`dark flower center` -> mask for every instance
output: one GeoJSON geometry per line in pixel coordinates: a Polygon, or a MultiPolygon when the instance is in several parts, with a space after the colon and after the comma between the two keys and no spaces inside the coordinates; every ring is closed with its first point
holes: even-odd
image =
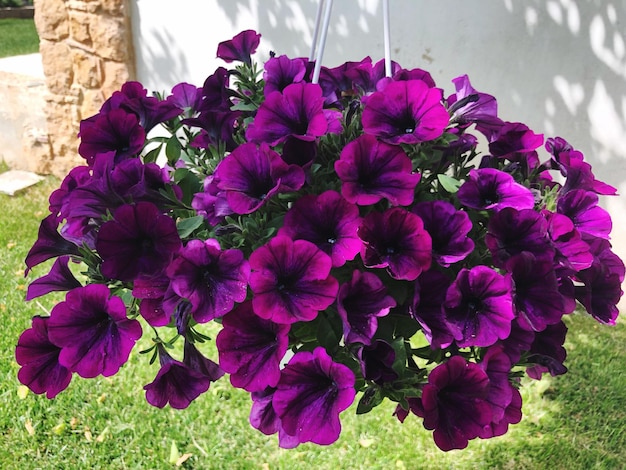
{"type": "Polygon", "coordinates": [[[490,205],[498,203],[500,199],[499,195],[494,191],[490,191],[489,193],[483,195],[483,201],[485,205],[490,205]]]}

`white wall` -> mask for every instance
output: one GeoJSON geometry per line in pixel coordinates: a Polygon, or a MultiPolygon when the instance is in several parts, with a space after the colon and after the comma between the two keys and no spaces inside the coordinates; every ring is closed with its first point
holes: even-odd
{"type": "MultiPolygon", "coordinates": [[[[475,88],[498,97],[500,116],[506,120],[524,122],[536,132],[562,136],[584,152],[598,178],[618,188],[620,194],[626,194],[626,0],[437,0],[390,0],[393,58],[406,68],[421,67],[431,72],[437,84],[449,93],[453,91],[450,80],[467,72],[475,88]]],[[[254,29],[262,34],[261,57],[266,59],[270,50],[294,56],[308,56],[318,0],[134,0],[132,10],[139,79],[151,89],[166,90],[179,81],[189,81],[199,85],[222,62],[214,58],[217,44],[244,29],[254,29]]],[[[368,54],[376,61],[383,56],[381,1],[375,0],[335,0],[324,64],[332,67],[348,60],[359,60],[368,54]]],[[[618,196],[604,201],[614,219],[613,242],[617,253],[626,260],[626,197],[618,196]]]]}

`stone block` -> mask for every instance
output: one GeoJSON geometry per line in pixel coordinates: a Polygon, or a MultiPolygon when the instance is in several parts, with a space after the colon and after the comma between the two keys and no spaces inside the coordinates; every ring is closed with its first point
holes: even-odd
{"type": "Polygon", "coordinates": [[[42,40],[40,44],[40,48],[43,66],[47,84],[50,92],[56,94],[63,94],[71,87],[73,80],[73,66],[71,50],[69,46],[62,42],[53,42],[42,40]]]}
{"type": "Polygon", "coordinates": [[[132,41],[125,20],[102,15],[97,22],[91,25],[91,35],[94,48],[101,57],[112,60],[122,62],[127,61],[131,55],[132,47],[132,41]]]}
{"type": "Polygon", "coordinates": [[[71,11],[69,17],[70,31],[72,39],[80,43],[91,46],[92,42],[90,31],[90,25],[94,22],[98,20],[98,16],[91,15],[83,12],[71,11]]]}
{"type": "Polygon", "coordinates": [[[96,56],[82,50],[74,49],[72,52],[75,75],[75,82],[84,87],[90,89],[92,89],[100,87],[102,83],[102,77],[101,60],[96,56]]]}
{"type": "Polygon", "coordinates": [[[104,78],[102,88],[101,87],[103,93],[106,98],[110,97],[114,92],[119,90],[123,84],[131,79],[131,75],[128,66],[124,63],[112,61],[104,61],[103,69],[104,71],[104,78]]]}
{"type": "Polygon", "coordinates": [[[40,38],[55,41],[61,40],[69,36],[69,17],[65,2],[62,0],[35,0],[35,11],[34,18],[37,30],[40,38]]]}
{"type": "Polygon", "coordinates": [[[93,90],[83,90],[82,102],[81,104],[80,111],[81,119],[85,119],[90,117],[98,113],[101,107],[105,100],[104,95],[100,89],[95,89],[93,90]]]}

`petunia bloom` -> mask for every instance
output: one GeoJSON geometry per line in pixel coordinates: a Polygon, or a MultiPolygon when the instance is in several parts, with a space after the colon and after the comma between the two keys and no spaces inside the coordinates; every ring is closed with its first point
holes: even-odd
{"type": "Polygon", "coordinates": [[[489,379],[486,372],[478,365],[467,361],[462,356],[453,356],[447,361],[434,368],[428,376],[428,383],[423,387],[421,401],[414,411],[424,419],[423,425],[427,430],[434,430],[433,436],[435,443],[441,450],[463,449],[468,446],[468,441],[479,436],[483,427],[492,422],[492,413],[491,406],[487,400],[489,388],[489,379]]]}
{"type": "Polygon", "coordinates": [[[120,206],[113,214],[113,219],[105,222],[99,230],[96,242],[96,249],[103,260],[101,268],[103,274],[110,278],[125,281],[131,281],[141,274],[148,275],[157,275],[169,262],[174,253],[178,251],[182,244],[177,231],[175,221],[170,217],[163,214],[154,204],[147,202],[140,202],[136,204],[120,206]]]}
{"type": "Polygon", "coordinates": [[[300,321],[309,321],[315,318],[319,312],[334,303],[338,289],[338,281],[330,275],[332,264],[331,258],[312,243],[305,240],[293,240],[284,236],[277,236],[251,254],[249,261],[252,270],[249,283],[253,294],[252,304],[255,313],[261,317],[278,323],[289,324],[300,321]]]}
{"type": "Polygon", "coordinates": [[[495,125],[501,125],[501,121],[497,116],[497,102],[495,97],[484,93],[478,92],[473,88],[467,75],[463,75],[452,80],[455,85],[456,93],[448,97],[447,101],[451,115],[451,121],[466,125],[474,123],[480,128],[481,125],[491,127],[495,125]]]}
{"type": "Polygon", "coordinates": [[[280,420],[273,407],[273,399],[277,388],[269,387],[261,392],[252,392],[251,397],[253,401],[249,418],[250,424],[256,429],[267,435],[278,433],[279,448],[289,449],[297,447],[300,443],[299,439],[295,436],[291,436],[285,433],[280,420]]]}
{"type": "Polygon", "coordinates": [[[46,260],[63,255],[79,255],[79,250],[77,245],[64,238],[57,230],[59,222],[55,214],[51,214],[42,220],[39,227],[37,239],[26,256],[25,263],[27,267],[25,275],[35,266],[46,260]]]}
{"type": "Polygon", "coordinates": [[[417,203],[411,210],[422,219],[425,229],[432,238],[432,254],[433,260],[443,267],[447,267],[466,258],[474,250],[474,242],[468,235],[472,228],[472,224],[466,212],[457,210],[451,203],[441,200],[417,203]]]}
{"type": "Polygon", "coordinates": [[[396,300],[389,295],[385,286],[377,276],[371,273],[355,270],[350,281],[340,286],[337,298],[337,309],[343,324],[345,343],[351,343],[360,342],[366,345],[370,344],[377,328],[378,322],[377,318],[388,314],[391,308],[396,306],[396,300]]]}
{"type": "Polygon", "coordinates": [[[515,286],[513,299],[519,326],[524,329],[529,329],[535,331],[542,331],[548,325],[558,323],[564,314],[571,313],[568,309],[559,288],[557,277],[551,262],[546,260],[537,260],[530,252],[523,252],[509,259],[507,263],[507,269],[511,274],[515,286]]]}
{"type": "Polygon", "coordinates": [[[337,133],[341,131],[341,112],[323,109],[324,99],[319,85],[307,83],[296,83],[286,87],[282,92],[274,92],[269,94],[258,110],[253,123],[250,124],[246,132],[246,138],[253,142],[264,142],[274,145],[283,142],[290,136],[306,141],[312,141],[328,133],[337,133]]]}
{"type": "Polygon", "coordinates": [[[364,134],[345,146],[334,166],[337,174],[342,182],[342,194],[349,202],[361,205],[369,205],[374,204],[384,198],[388,199],[392,205],[410,205],[413,201],[415,187],[420,179],[420,174],[412,172],[412,162],[401,147],[379,142],[374,136],[364,134]]]}
{"type": "Polygon", "coordinates": [[[125,159],[135,157],[143,148],[146,136],[144,128],[140,126],[137,116],[122,109],[114,109],[109,112],[97,115],[92,118],[81,122],[79,136],[81,140],[78,150],[80,155],[85,158],[88,164],[92,167],[97,155],[109,152],[115,152],[115,163],[119,162],[125,159]]]}
{"type": "Polygon", "coordinates": [[[563,346],[567,332],[567,327],[562,321],[554,325],[549,325],[542,331],[536,333],[530,348],[527,362],[536,364],[527,368],[527,373],[529,377],[538,380],[542,377],[543,373],[548,372],[553,376],[561,375],[567,372],[567,367],[562,363],[566,360],[567,352],[563,346]]]}
{"type": "Polygon", "coordinates": [[[283,225],[277,234],[287,236],[295,240],[300,239],[308,240],[330,256],[334,267],[338,267],[353,259],[359,252],[361,248],[361,241],[357,235],[357,231],[361,221],[358,208],[344,199],[339,193],[330,190],[317,195],[310,195],[304,196],[297,200],[285,215],[283,225]]]}
{"type": "Polygon", "coordinates": [[[224,316],[222,322],[223,327],[216,339],[216,344],[218,349],[220,365],[226,372],[230,373],[230,380],[233,386],[244,389],[250,392],[259,392],[268,387],[276,387],[280,377],[280,364],[288,348],[288,340],[289,325],[276,323],[262,318],[253,312],[251,303],[247,302],[240,305],[231,312],[224,316]]]}
{"type": "Polygon", "coordinates": [[[493,168],[470,169],[468,179],[460,187],[457,194],[459,200],[464,206],[479,210],[499,210],[506,207],[511,207],[518,210],[534,208],[534,197],[530,189],[514,181],[513,177],[509,174],[493,168]]]}
{"type": "Polygon", "coordinates": [[[36,394],[46,393],[47,398],[52,399],[68,386],[72,377],[72,372],[58,361],[61,348],[50,341],[48,331],[49,317],[34,316],[32,320],[32,327],[24,331],[18,340],[15,352],[16,361],[21,367],[18,373],[18,380],[36,394]]]}
{"type": "Polygon", "coordinates": [[[454,336],[449,328],[444,316],[442,306],[445,300],[447,291],[451,283],[447,276],[442,272],[431,269],[422,273],[415,282],[413,301],[409,308],[409,314],[420,324],[423,333],[425,337],[430,344],[432,349],[445,348],[451,345],[454,340],[454,336]]]}
{"type": "Polygon", "coordinates": [[[191,312],[195,322],[204,323],[222,316],[232,310],[235,302],[244,302],[247,292],[247,283],[250,271],[249,265],[240,250],[232,249],[222,251],[217,240],[211,239],[205,241],[197,240],[191,240],[178,253],[166,269],[166,273],[171,281],[170,286],[177,295],[188,300],[192,306],[191,312]]]}
{"type": "Polygon", "coordinates": [[[276,193],[297,190],[304,184],[305,177],[302,168],[296,165],[287,165],[274,150],[270,149],[266,143],[258,147],[251,142],[238,147],[219,164],[215,174],[217,188],[222,192],[231,210],[239,214],[247,214],[255,211],[264,204],[276,193]]]}
{"type": "Polygon", "coordinates": [[[612,228],[612,222],[609,213],[604,209],[598,205],[598,196],[593,192],[577,189],[567,192],[567,193],[558,199],[557,204],[557,212],[570,218],[573,222],[575,227],[583,235],[608,239],[612,228]]]}
{"type": "Polygon", "coordinates": [[[485,242],[492,255],[494,266],[503,268],[509,258],[524,251],[532,253],[537,259],[553,261],[555,250],[548,236],[548,224],[545,218],[540,214],[531,209],[517,210],[513,208],[505,208],[491,216],[488,225],[488,232],[485,236],[485,242]]]}
{"type": "Polygon", "coordinates": [[[26,296],[26,300],[32,300],[32,299],[49,293],[53,291],[67,291],[81,286],[80,282],[73,275],[68,266],[70,256],[63,256],[56,259],[48,274],[37,279],[29,285],[26,296]]]}
{"type": "Polygon", "coordinates": [[[362,120],[364,132],[391,144],[414,144],[434,139],[440,136],[449,122],[449,114],[441,102],[442,98],[441,89],[431,88],[422,80],[403,81],[391,82],[381,91],[373,93],[368,99],[362,115],[362,120]]]}
{"type": "Polygon", "coordinates": [[[432,241],[430,236],[424,228],[420,217],[402,208],[392,208],[383,213],[371,212],[364,219],[358,233],[363,243],[361,251],[361,257],[365,266],[369,268],[385,268],[394,279],[415,280],[421,272],[426,270],[430,267],[431,261],[432,241]]]}
{"type": "Polygon", "coordinates": [[[59,363],[85,378],[91,378],[99,375],[108,376],[114,375],[127,360],[134,345],[143,332],[138,321],[127,318],[125,305],[121,298],[111,295],[108,287],[100,284],[91,284],[67,292],[65,301],[59,303],[52,309],[48,323],[48,335],[52,343],[61,348],[59,363]]]}
{"type": "Polygon", "coordinates": [[[152,405],[159,408],[164,408],[168,402],[173,409],[184,409],[188,407],[193,400],[203,393],[207,391],[212,380],[207,376],[198,371],[192,369],[182,362],[175,360],[167,353],[162,345],[158,345],[160,364],[161,366],[154,380],[143,387],[146,392],[146,400],[152,405]]]}
{"type": "Polygon", "coordinates": [[[297,352],[282,371],[280,379],[272,403],[277,415],[286,434],[293,436],[301,443],[310,442],[322,445],[329,445],[338,440],[341,430],[339,414],[351,405],[355,396],[355,375],[346,365],[334,362],[322,347],[317,347],[313,352],[297,352]]]}
{"type": "Polygon", "coordinates": [[[261,35],[252,30],[246,30],[237,34],[230,40],[218,43],[217,56],[228,63],[235,61],[239,61],[249,65],[251,64],[251,56],[256,50],[260,42],[261,35]]]}
{"type": "Polygon", "coordinates": [[[459,347],[477,346],[484,347],[494,344],[497,340],[506,338],[511,330],[511,322],[514,317],[512,302],[511,281],[489,267],[480,265],[469,269],[462,269],[448,289],[443,306],[445,320],[459,347]]]}
{"type": "Polygon", "coordinates": [[[263,78],[265,82],[264,89],[264,95],[266,96],[275,91],[281,92],[290,84],[302,82],[306,73],[307,59],[301,58],[290,59],[285,54],[277,57],[271,57],[265,62],[263,78]]]}

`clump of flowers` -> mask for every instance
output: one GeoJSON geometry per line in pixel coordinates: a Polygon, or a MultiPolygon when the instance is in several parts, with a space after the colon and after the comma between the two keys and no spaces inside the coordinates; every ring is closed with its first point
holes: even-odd
{"type": "Polygon", "coordinates": [[[546,139],[520,123],[501,121],[494,96],[475,91],[466,75],[453,80],[455,91],[446,96],[425,70],[394,67],[391,76],[369,58],[322,70],[318,83],[311,83],[312,62],[273,55],[260,70],[252,58],[261,36],[246,30],[218,47],[218,57],[239,64],[233,69],[218,68],[200,88],[186,83],[176,85],[168,96],[150,96],[140,83],[127,83],[106,102],[98,114],[81,123],[79,151],[86,164],[73,169],[50,198],[50,211],[26,260],[27,269],[54,258],[50,273],[30,283],[27,301],[54,291],[69,291],[46,317],[36,317],[17,343],[18,378],[33,391],[52,398],[66,388],[75,373],[82,377],[111,376],[123,367],[142,331],[151,330],[154,380],[144,386],[149,404],[183,409],[227,373],[232,385],[251,393],[251,425],[267,435],[277,433],[280,447],[291,448],[305,442],[328,445],[341,436],[340,414],[357,400],[356,413],[366,413],[386,399],[398,403],[395,414],[402,422],[411,413],[421,418],[442,450],[465,448],[471,439],[496,437],[521,420],[520,377],[565,374],[565,316],[580,308],[605,325],[615,324],[625,268],[609,244],[611,217],[598,203],[599,196],[616,194],[615,188],[596,180],[583,155],[561,137],[546,139]],[[206,358],[204,325],[210,321],[221,325],[215,341],[219,357],[206,358]],[[85,274],[76,278],[70,262],[85,274]],[[183,348],[172,347],[180,337],[183,348]]]}

